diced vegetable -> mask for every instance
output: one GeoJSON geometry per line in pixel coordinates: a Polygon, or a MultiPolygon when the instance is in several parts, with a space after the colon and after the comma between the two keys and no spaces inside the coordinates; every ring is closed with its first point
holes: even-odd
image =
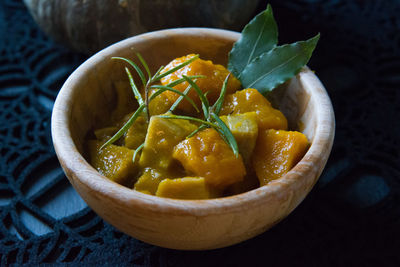
{"type": "Polygon", "coordinates": [[[146,168],[135,184],[134,189],[143,193],[145,193],[155,195],[156,192],[159,184],[161,182],[163,178],[161,173],[160,173],[156,170],[148,168],[146,168]]]}
{"type": "Polygon", "coordinates": [[[95,140],[89,140],[88,145],[89,153],[91,165],[95,168],[102,174],[111,180],[124,185],[130,185],[133,181],[133,179],[137,170],[137,166],[133,163],[132,159],[134,151],[124,147],[113,145],[109,145],[101,150],[100,148],[103,142],[95,140]]]}
{"type": "Polygon", "coordinates": [[[152,116],[150,120],[144,146],[139,163],[142,168],[148,167],[162,171],[167,170],[171,165],[173,160],[172,153],[175,146],[198,127],[186,120],[172,119],[167,119],[156,116],[152,116]]]}
{"type": "MultiPolygon", "coordinates": [[[[161,79],[161,84],[166,85],[178,79],[182,78],[182,75],[190,76],[195,75],[203,75],[207,78],[199,78],[196,83],[202,91],[204,93],[208,92],[207,97],[211,104],[215,102],[219,96],[222,85],[229,72],[224,66],[216,64],[208,60],[197,59],[191,63],[175,72],[161,79]]],[[[172,61],[164,68],[163,72],[167,71],[195,56],[194,54],[190,54],[183,57],[177,58],[172,61]]],[[[231,74],[227,87],[227,93],[232,93],[241,88],[240,81],[231,74]]],[[[194,112],[194,109],[187,100],[183,100],[178,107],[182,110],[189,113],[194,112]]],[[[179,95],[173,92],[167,91],[163,93],[172,103],[176,101],[179,95]]],[[[189,92],[188,96],[200,107],[201,103],[195,91],[193,89],[189,92]]],[[[185,82],[173,87],[182,92],[186,89],[189,83],[185,82]]]]}
{"type": "Polygon", "coordinates": [[[131,149],[137,149],[145,140],[148,124],[145,117],[144,116],[140,116],[133,124],[128,130],[125,137],[125,146],[131,149]]]}
{"type": "Polygon", "coordinates": [[[229,146],[221,137],[215,129],[208,128],[181,142],[175,147],[173,157],[179,161],[180,161],[187,173],[196,175],[194,176],[204,177],[207,184],[217,188],[221,188],[242,180],[246,172],[241,155],[238,157],[235,156],[232,150],[229,146]]]}
{"type": "Polygon", "coordinates": [[[261,94],[255,89],[249,89],[241,90],[233,94],[227,95],[220,113],[220,115],[237,114],[241,114],[254,111],[257,115],[258,124],[259,130],[270,129],[283,130],[287,130],[287,120],[280,110],[274,109],[269,101],[261,94]]]}
{"type": "Polygon", "coordinates": [[[249,162],[251,156],[256,143],[258,133],[257,116],[255,112],[247,112],[247,113],[224,116],[221,116],[221,118],[231,131],[235,138],[239,148],[239,151],[242,156],[245,163],[249,162]]]}
{"type": "Polygon", "coordinates": [[[159,185],[155,196],[163,197],[181,199],[207,199],[211,198],[216,197],[212,189],[209,188],[205,181],[204,177],[182,177],[184,178],[170,179],[164,179],[159,185]]]}
{"type": "MultiPolygon", "coordinates": [[[[150,115],[152,116],[154,115],[158,115],[166,113],[169,109],[173,103],[173,101],[170,101],[166,95],[167,94],[163,93],[155,97],[149,104],[150,115]]],[[[157,90],[152,90],[152,91],[150,94],[150,95],[156,91],[157,90]]]]}
{"type": "Polygon", "coordinates": [[[266,184],[271,181],[281,177],[297,164],[304,155],[308,147],[308,142],[306,136],[300,132],[277,130],[269,129],[271,130],[260,131],[258,137],[256,147],[252,159],[253,165],[261,186],[266,184]]]}

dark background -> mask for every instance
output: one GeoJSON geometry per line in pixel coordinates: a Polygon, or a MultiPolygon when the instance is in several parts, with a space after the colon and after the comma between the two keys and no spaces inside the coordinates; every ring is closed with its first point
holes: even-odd
{"type": "MultiPolygon", "coordinates": [[[[102,220],[85,204],[71,187],[61,170],[52,147],[50,132],[50,119],[53,102],[60,87],[71,72],[87,57],[52,42],[37,27],[20,0],[1,0],[0,5],[0,247],[1,265],[14,264],[63,263],[153,266],[400,266],[400,154],[399,149],[400,121],[400,1],[299,0],[285,1],[270,1],[280,30],[280,43],[307,39],[320,31],[321,38],[309,66],[314,69],[328,90],[334,107],[337,125],[335,143],[327,166],[319,181],[304,202],[288,217],[269,231],[243,243],[227,248],[210,251],[177,251],[149,245],[123,234],[102,220]]],[[[259,5],[258,12],[266,8],[264,3],[259,5]]]]}

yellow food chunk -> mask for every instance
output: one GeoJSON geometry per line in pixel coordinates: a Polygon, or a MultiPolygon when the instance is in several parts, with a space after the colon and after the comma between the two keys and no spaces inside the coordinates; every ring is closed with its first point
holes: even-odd
{"type": "Polygon", "coordinates": [[[156,192],[159,184],[162,180],[163,179],[162,174],[153,169],[147,168],[146,168],[135,184],[134,189],[140,192],[148,194],[155,195],[156,192]]]}
{"type": "MultiPolygon", "coordinates": [[[[167,98],[166,94],[161,94],[157,96],[151,101],[150,100],[149,107],[150,114],[151,116],[155,115],[158,115],[166,113],[174,102],[167,98]]],[[[152,90],[150,93],[150,95],[157,91],[156,90],[152,90]]]]}
{"type": "Polygon", "coordinates": [[[146,118],[143,116],[139,116],[128,130],[125,137],[124,142],[125,140],[125,146],[131,149],[137,149],[145,140],[148,124],[146,118]]]}
{"type": "Polygon", "coordinates": [[[222,188],[234,183],[242,180],[246,172],[241,155],[236,158],[232,150],[214,129],[208,128],[181,142],[176,146],[173,153],[173,157],[179,161],[180,161],[187,173],[195,175],[195,176],[204,177],[207,184],[217,188],[222,188]]]}
{"type": "Polygon", "coordinates": [[[144,148],[143,148],[139,163],[142,168],[149,167],[161,171],[167,170],[173,162],[172,153],[175,145],[184,139],[198,127],[186,120],[172,119],[167,119],[156,116],[152,116],[149,123],[148,131],[146,136],[144,148]]]}
{"type": "Polygon", "coordinates": [[[220,112],[220,115],[237,114],[241,114],[252,111],[256,112],[259,130],[270,129],[283,130],[287,130],[287,120],[283,114],[278,110],[273,108],[268,100],[260,93],[255,89],[245,89],[232,94],[226,96],[223,106],[220,112]]]}
{"type": "Polygon", "coordinates": [[[155,196],[163,197],[181,199],[207,199],[215,197],[212,191],[207,185],[203,177],[183,177],[185,178],[169,179],[164,179],[159,185],[155,196]]]}
{"type": "MultiPolygon", "coordinates": [[[[191,63],[175,72],[161,79],[161,84],[166,85],[178,79],[182,78],[182,75],[190,76],[195,75],[203,75],[207,77],[197,79],[196,83],[204,94],[207,92],[207,97],[211,104],[216,101],[220,93],[221,88],[225,79],[229,72],[224,66],[216,64],[208,60],[197,59],[191,63]]],[[[189,54],[189,55],[174,59],[164,68],[163,73],[188,60],[194,56],[194,54],[189,54]]],[[[241,88],[240,81],[231,75],[227,85],[227,94],[232,93],[241,88]]],[[[182,110],[189,113],[194,112],[194,109],[187,100],[183,100],[178,107],[182,110]]],[[[193,88],[188,95],[196,104],[200,109],[201,105],[201,102],[197,94],[193,88]]],[[[163,93],[169,100],[172,103],[176,101],[179,95],[171,91],[167,91],[163,93]]],[[[173,87],[182,92],[187,88],[188,84],[189,83],[185,82],[173,87]]]]}
{"type": "Polygon", "coordinates": [[[103,128],[95,130],[94,133],[97,139],[98,140],[102,141],[106,141],[114,135],[118,130],[118,128],[116,127],[105,127],[107,128],[103,128]]]}
{"type": "Polygon", "coordinates": [[[109,145],[104,148],[101,151],[100,148],[103,142],[95,140],[89,140],[88,145],[90,160],[91,165],[96,169],[103,175],[111,180],[124,185],[128,185],[132,182],[136,172],[136,166],[133,162],[132,159],[134,151],[124,147],[113,145],[109,145]]]}
{"type": "Polygon", "coordinates": [[[247,113],[224,116],[220,117],[232,132],[238,145],[239,151],[242,156],[245,163],[248,163],[256,143],[258,133],[257,116],[255,112],[247,112],[247,113]]]}
{"type": "Polygon", "coordinates": [[[304,155],[308,147],[308,142],[306,136],[300,132],[292,131],[277,130],[269,129],[271,130],[260,131],[258,137],[256,147],[252,159],[253,166],[259,180],[261,186],[266,184],[272,180],[280,178],[292,168],[304,155]]]}

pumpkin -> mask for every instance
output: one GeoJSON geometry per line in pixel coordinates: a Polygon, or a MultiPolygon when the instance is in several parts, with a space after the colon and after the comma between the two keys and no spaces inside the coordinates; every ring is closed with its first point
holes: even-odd
{"type": "Polygon", "coordinates": [[[55,40],[85,54],[91,54],[113,43],[128,37],[145,32],[166,28],[193,26],[222,28],[234,30],[240,30],[255,13],[259,0],[244,1],[240,0],[112,0],[23,0],[30,12],[43,31],[55,40]]]}

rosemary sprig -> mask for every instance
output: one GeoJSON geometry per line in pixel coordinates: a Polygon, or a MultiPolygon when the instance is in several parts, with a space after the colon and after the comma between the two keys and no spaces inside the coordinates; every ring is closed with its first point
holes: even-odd
{"type": "MultiPolygon", "coordinates": [[[[230,75],[225,78],[219,97],[215,103],[210,107],[205,93],[204,95],[195,82],[187,76],[183,75],[181,76],[194,88],[200,99],[202,103],[202,107],[205,119],[205,120],[200,119],[188,116],[182,116],[170,114],[163,115],[159,115],[159,117],[170,119],[182,119],[196,122],[201,124],[198,128],[186,137],[189,138],[193,136],[200,131],[208,127],[214,128],[231,148],[237,158],[239,153],[239,151],[237,143],[232,133],[225,123],[220,119],[218,115],[222,107],[225,95],[226,95],[227,85],[230,75]]],[[[188,91],[189,86],[184,92],[188,91]]]]}
{"type": "MultiPolygon", "coordinates": [[[[197,79],[206,77],[202,75],[196,75],[190,76],[182,75],[182,78],[176,80],[166,85],[153,84],[159,81],[164,77],[186,66],[198,58],[198,54],[188,60],[163,73],[164,66],[160,67],[153,77],[146,62],[140,54],[136,53],[139,60],[146,71],[147,79],[138,65],[132,61],[128,59],[120,57],[112,57],[126,62],[136,71],[142,82],[145,93],[144,101],[134,81],[131,73],[128,68],[124,68],[127,73],[132,91],[140,107],[134,112],[130,118],[117,133],[101,146],[101,149],[121,138],[124,133],[129,129],[142,112],[146,112],[148,121],[150,117],[149,108],[149,102],[162,93],[166,91],[170,91],[179,94],[178,98],[172,105],[168,113],[161,115],[157,117],[168,119],[179,119],[193,121],[201,125],[186,138],[190,138],[200,131],[209,127],[213,128],[220,134],[223,139],[232,149],[236,157],[239,155],[237,143],[232,133],[226,125],[218,116],[222,106],[226,93],[227,85],[230,75],[227,76],[224,82],[219,96],[216,102],[211,107],[207,97],[207,92],[203,93],[196,83],[197,79]],[[192,99],[188,95],[191,89],[194,89],[201,102],[204,119],[189,116],[177,115],[172,113],[182,100],[185,99],[194,107],[197,112],[200,112],[198,108],[192,99]],[[173,88],[177,85],[187,81],[188,87],[182,92],[173,88]],[[156,89],[156,91],[149,97],[149,89],[156,89]]],[[[137,155],[144,146],[144,142],[135,150],[132,161],[135,161],[137,155]]]]}
{"type": "MultiPolygon", "coordinates": [[[[167,75],[189,64],[198,58],[198,55],[196,55],[190,59],[182,63],[170,70],[164,73],[160,74],[165,67],[161,66],[153,77],[146,62],[140,54],[141,53],[136,53],[136,54],[146,71],[148,76],[147,81],[144,74],[138,65],[131,60],[121,57],[112,57],[112,59],[121,60],[128,63],[131,67],[132,66],[139,76],[141,80],[144,87],[145,93],[145,99],[143,100],[142,96],[139,91],[135,83],[131,73],[128,68],[125,68],[130,84],[133,93],[139,105],[138,109],[134,112],[127,122],[123,125],[121,129],[108,140],[100,147],[100,150],[108,145],[113,143],[123,136],[124,133],[128,130],[143,111],[146,111],[148,121],[150,117],[148,105],[150,101],[163,92],[168,90],[176,93],[188,100],[192,104],[196,110],[199,110],[192,100],[185,94],[173,88],[172,87],[184,82],[185,82],[185,79],[180,79],[173,82],[166,86],[152,85],[157,82],[167,75]],[[151,97],[148,97],[149,88],[158,89],[151,97]]],[[[190,76],[193,78],[203,78],[206,76],[198,75],[196,76],[190,76]]]]}

